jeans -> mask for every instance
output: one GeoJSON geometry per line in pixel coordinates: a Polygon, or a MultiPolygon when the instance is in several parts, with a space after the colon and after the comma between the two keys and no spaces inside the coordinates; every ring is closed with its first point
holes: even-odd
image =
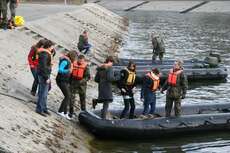
{"type": "Polygon", "coordinates": [[[144,97],[144,109],[142,114],[145,115],[149,114],[153,114],[155,113],[156,101],[156,93],[154,92],[155,93],[151,92],[153,93],[147,93],[144,97]],[[149,108],[150,106],[150,110],[149,112],[149,108]]]}
{"type": "Polygon", "coordinates": [[[64,96],[64,99],[63,99],[59,109],[58,112],[64,112],[64,114],[67,114],[67,108],[70,102],[70,95],[71,97],[70,90],[70,86],[68,82],[61,81],[57,81],[57,84],[58,86],[61,90],[64,96]]]}
{"type": "Polygon", "coordinates": [[[131,106],[129,115],[129,119],[133,119],[134,118],[134,114],[135,106],[134,98],[133,97],[129,99],[124,99],[124,104],[125,106],[121,114],[120,118],[124,118],[127,114],[129,110],[129,106],[131,106]]]}
{"type": "Polygon", "coordinates": [[[47,110],[47,99],[49,84],[48,85],[46,81],[48,80],[45,80],[42,76],[38,75],[39,86],[38,93],[38,99],[36,108],[36,112],[40,113],[48,111],[47,110]]]}
{"type": "Polygon", "coordinates": [[[92,46],[92,45],[88,43],[89,44],[86,44],[82,47],[84,48],[79,48],[79,50],[81,53],[84,49],[85,50],[84,53],[85,54],[87,54],[92,46]]]}
{"type": "Polygon", "coordinates": [[[37,69],[35,68],[31,68],[32,76],[33,74],[34,79],[32,87],[31,92],[36,93],[38,85],[39,81],[38,83],[38,78],[37,69]]]}

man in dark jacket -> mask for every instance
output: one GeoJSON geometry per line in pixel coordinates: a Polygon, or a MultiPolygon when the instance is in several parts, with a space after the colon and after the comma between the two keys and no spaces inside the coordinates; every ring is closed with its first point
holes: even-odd
{"type": "Polygon", "coordinates": [[[130,61],[126,69],[121,70],[120,75],[120,79],[118,83],[118,86],[121,91],[121,95],[123,96],[124,102],[125,107],[124,108],[121,114],[120,118],[124,118],[127,114],[129,110],[129,105],[131,108],[130,107],[129,119],[134,119],[135,103],[133,95],[133,88],[135,87],[136,83],[136,64],[135,66],[134,62],[130,61]]]}
{"type": "Polygon", "coordinates": [[[50,114],[47,109],[47,97],[49,88],[50,80],[51,68],[52,64],[52,60],[51,53],[53,49],[53,42],[49,40],[48,40],[44,43],[43,48],[44,49],[40,51],[39,54],[37,71],[39,84],[38,97],[36,112],[43,116],[45,116],[50,114]]]}
{"type": "Polygon", "coordinates": [[[2,28],[6,30],[7,28],[7,0],[0,0],[0,20],[1,20],[0,24],[0,28],[2,28]]]}
{"type": "Polygon", "coordinates": [[[73,70],[71,76],[70,82],[71,96],[70,112],[70,116],[71,118],[74,112],[74,106],[76,94],[78,93],[80,98],[80,102],[81,110],[86,110],[86,94],[87,82],[90,78],[90,71],[87,63],[86,63],[84,55],[79,55],[78,58],[78,60],[75,60],[73,64],[73,70]]]}
{"type": "Polygon", "coordinates": [[[96,101],[94,98],[93,103],[93,107],[95,107],[98,102],[103,103],[103,108],[101,111],[101,117],[102,119],[106,119],[107,117],[107,113],[109,105],[109,103],[113,101],[112,86],[112,82],[115,80],[114,77],[112,66],[113,64],[113,57],[111,56],[109,56],[101,66],[97,68],[97,72],[95,78],[95,80],[98,84],[98,98],[96,101]]]}
{"type": "Polygon", "coordinates": [[[164,85],[161,90],[162,94],[164,90],[167,90],[166,99],[166,104],[165,109],[166,113],[166,117],[170,117],[171,115],[171,110],[174,102],[175,117],[176,115],[177,117],[181,115],[181,99],[184,99],[186,94],[186,91],[188,87],[187,82],[187,78],[185,74],[183,72],[183,63],[181,60],[177,60],[174,65],[173,69],[171,69],[168,75],[168,77],[164,85]]]}

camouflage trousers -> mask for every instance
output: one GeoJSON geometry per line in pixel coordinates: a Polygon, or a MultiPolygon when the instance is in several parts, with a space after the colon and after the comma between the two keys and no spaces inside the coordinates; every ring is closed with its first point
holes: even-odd
{"type": "Polygon", "coordinates": [[[7,26],[5,25],[7,25],[7,0],[0,0],[0,18],[2,18],[1,25],[7,26]]]}
{"type": "Polygon", "coordinates": [[[74,110],[74,105],[76,98],[76,94],[79,94],[80,100],[80,104],[81,110],[86,110],[86,89],[87,85],[85,84],[86,85],[81,85],[75,82],[72,82],[70,86],[71,93],[70,108],[70,114],[73,114],[74,110]]]}
{"type": "Polygon", "coordinates": [[[153,63],[155,61],[158,56],[159,56],[159,60],[162,62],[164,54],[164,52],[153,52],[152,59],[153,63]]]}
{"type": "Polygon", "coordinates": [[[174,102],[174,108],[175,116],[177,117],[181,115],[181,98],[172,98],[168,96],[166,96],[166,103],[165,107],[166,117],[170,117],[171,116],[171,112],[173,104],[174,102]]]}

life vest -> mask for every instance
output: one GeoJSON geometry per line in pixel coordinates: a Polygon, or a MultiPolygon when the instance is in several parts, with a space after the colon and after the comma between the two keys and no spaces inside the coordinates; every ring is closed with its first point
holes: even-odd
{"type": "Polygon", "coordinates": [[[136,76],[135,72],[129,71],[131,70],[126,69],[127,73],[128,71],[128,76],[126,81],[126,85],[133,85],[135,81],[136,76]]]}
{"type": "Polygon", "coordinates": [[[168,76],[168,80],[167,80],[169,85],[174,86],[176,86],[177,82],[177,77],[180,73],[181,75],[181,72],[183,72],[183,70],[179,70],[175,72],[174,73],[173,69],[170,69],[168,76]]]}
{"type": "Polygon", "coordinates": [[[37,49],[33,46],[32,46],[28,56],[28,62],[30,66],[30,68],[36,68],[38,64],[38,60],[37,49]]]}
{"type": "Polygon", "coordinates": [[[157,90],[160,84],[160,80],[159,76],[158,76],[151,72],[147,73],[146,76],[148,76],[153,82],[152,86],[151,84],[151,89],[153,92],[157,90]]]}
{"type": "Polygon", "coordinates": [[[87,66],[87,64],[85,61],[84,63],[79,65],[77,61],[74,61],[73,65],[72,76],[74,78],[77,80],[82,80],[84,75],[84,72],[87,66]]]}

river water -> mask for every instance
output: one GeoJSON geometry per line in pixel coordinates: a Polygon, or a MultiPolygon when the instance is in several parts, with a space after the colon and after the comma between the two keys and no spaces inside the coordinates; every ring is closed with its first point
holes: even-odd
{"type": "MultiPolygon", "coordinates": [[[[227,68],[230,74],[230,14],[212,13],[191,13],[181,14],[174,12],[164,12],[134,11],[132,12],[118,12],[119,14],[127,16],[130,20],[129,31],[129,35],[124,44],[123,51],[120,55],[120,57],[131,58],[136,58],[151,59],[152,53],[150,35],[151,31],[156,31],[161,34],[165,41],[166,49],[165,59],[189,59],[194,58],[203,59],[211,51],[218,53],[222,56],[223,63],[227,68]]],[[[121,141],[108,141],[96,140],[91,143],[95,148],[94,152],[103,153],[130,153],[171,152],[175,153],[180,152],[196,153],[217,152],[230,152],[230,133],[213,133],[201,135],[185,135],[184,137],[165,139],[160,138],[151,140],[121,141]]],[[[200,104],[213,103],[230,102],[230,75],[225,82],[219,83],[213,82],[193,83],[188,86],[190,86],[185,99],[182,102],[182,106],[188,104],[200,104]]],[[[115,99],[110,108],[121,108],[123,103],[121,96],[116,94],[115,99]]],[[[165,95],[157,93],[157,106],[164,105],[165,103],[165,95]]],[[[137,88],[135,95],[136,103],[137,107],[142,107],[142,103],[139,99],[140,93],[137,88]]]]}

